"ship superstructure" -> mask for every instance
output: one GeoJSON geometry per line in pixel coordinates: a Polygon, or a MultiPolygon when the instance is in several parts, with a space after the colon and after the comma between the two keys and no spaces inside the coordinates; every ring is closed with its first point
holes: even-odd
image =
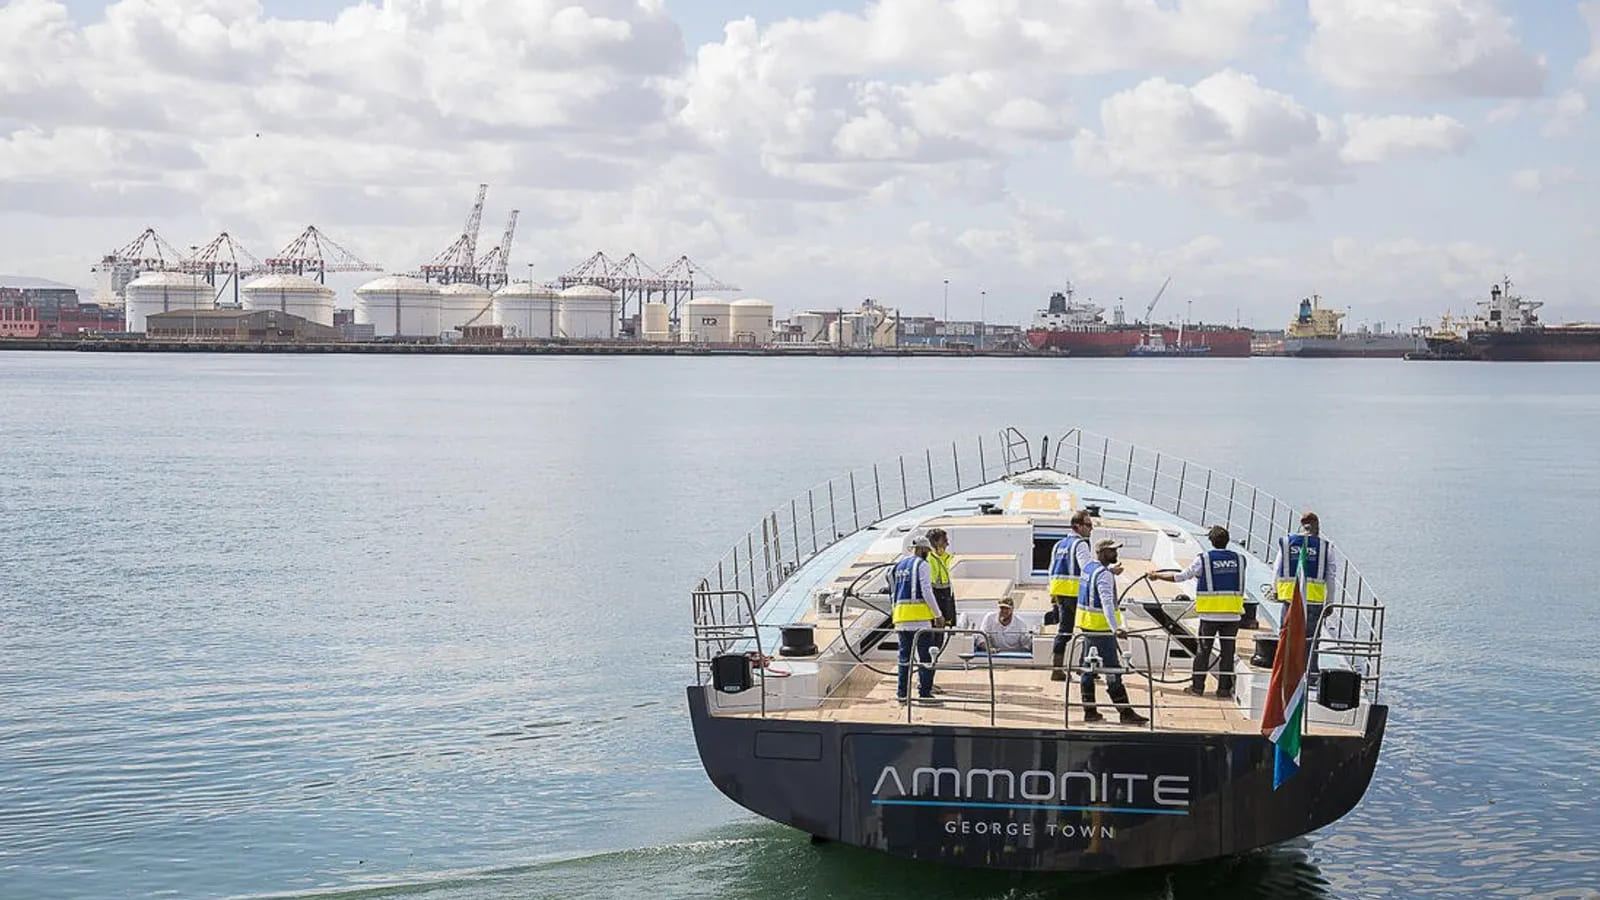
{"type": "Polygon", "coordinates": [[[1355,332],[1345,332],[1342,322],[1347,315],[1345,311],[1323,306],[1319,294],[1300,300],[1296,315],[1286,326],[1284,336],[1284,355],[1299,357],[1379,357],[1400,358],[1421,348],[1423,342],[1416,335],[1385,331],[1381,322],[1374,328],[1363,327],[1355,332]]]}

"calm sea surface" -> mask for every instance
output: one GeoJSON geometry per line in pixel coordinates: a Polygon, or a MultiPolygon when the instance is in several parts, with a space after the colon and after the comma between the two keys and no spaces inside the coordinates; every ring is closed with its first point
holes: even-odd
{"type": "Polygon", "coordinates": [[[1,353],[0,382],[0,898],[225,897],[324,893],[439,898],[631,897],[886,898],[1600,896],[1600,599],[1592,547],[1600,505],[1600,366],[1265,360],[1150,361],[293,357],[1,353]],[[920,867],[832,845],[751,817],[720,796],[700,771],[686,717],[688,587],[765,511],[846,469],[1009,425],[1057,433],[1074,424],[1200,461],[1310,507],[1390,603],[1385,689],[1395,707],[1379,772],[1362,806],[1339,823],[1296,844],[1210,865],[1102,879],[1032,877],[920,867]]]}

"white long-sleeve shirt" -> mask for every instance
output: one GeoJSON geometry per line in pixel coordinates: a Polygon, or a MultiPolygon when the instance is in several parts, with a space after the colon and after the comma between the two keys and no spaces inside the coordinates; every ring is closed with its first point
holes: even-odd
{"type": "Polygon", "coordinates": [[[1117,612],[1117,594],[1114,574],[1109,568],[1101,567],[1095,574],[1089,596],[1090,610],[1097,610],[1103,614],[1113,631],[1121,627],[1121,621],[1117,612]]]}
{"type": "MultiPolygon", "coordinates": [[[[1337,578],[1339,559],[1334,543],[1322,537],[1323,555],[1323,573],[1325,582],[1329,585],[1331,602],[1338,583],[1337,578]]],[[[1272,577],[1276,580],[1279,564],[1281,542],[1275,542],[1269,564],[1272,577]]],[[[1289,572],[1290,577],[1294,576],[1295,572],[1289,572]]]]}
{"type": "MultiPolygon", "coordinates": [[[[1187,568],[1173,577],[1175,581],[1197,580],[1200,576],[1206,559],[1206,554],[1203,550],[1187,568]]],[[[1240,621],[1240,615],[1232,613],[1201,613],[1199,617],[1201,621],[1230,622],[1240,621]]],[[[1242,565],[1246,566],[1246,571],[1241,573],[1240,583],[1242,591],[1246,584],[1248,562],[1246,557],[1241,553],[1239,557],[1242,565]]]]}
{"type": "Polygon", "coordinates": [[[978,650],[988,649],[993,652],[1030,652],[1032,648],[1032,631],[1013,613],[1009,623],[1001,623],[998,609],[986,614],[978,629],[984,634],[976,639],[978,650]]]}

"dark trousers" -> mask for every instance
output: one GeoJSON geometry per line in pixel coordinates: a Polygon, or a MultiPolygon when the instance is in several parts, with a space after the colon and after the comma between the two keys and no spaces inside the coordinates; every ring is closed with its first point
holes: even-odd
{"type": "Polygon", "coordinates": [[[1057,654],[1064,653],[1074,631],[1075,617],[1078,601],[1076,596],[1056,596],[1054,598],[1059,617],[1058,628],[1052,647],[1052,653],[1057,654]]]}
{"type": "Polygon", "coordinates": [[[918,696],[924,698],[931,697],[934,676],[932,648],[936,634],[929,629],[902,629],[897,631],[898,641],[898,664],[897,697],[904,700],[908,695],[908,682],[914,644],[918,661],[918,696]]]}
{"type": "MultiPolygon", "coordinates": [[[[944,621],[934,622],[936,628],[953,628],[957,620],[957,609],[953,589],[948,586],[934,585],[933,590],[937,609],[944,621]]],[[[934,637],[934,645],[942,647],[945,641],[946,635],[938,632],[934,637]]]]}
{"type": "MultiPolygon", "coordinates": [[[[1083,639],[1084,650],[1080,660],[1081,667],[1087,665],[1091,652],[1098,652],[1099,663],[1102,668],[1120,669],[1121,665],[1117,640],[1114,635],[1107,633],[1094,633],[1084,632],[1083,639]]],[[[1109,693],[1115,698],[1122,690],[1122,676],[1120,671],[1104,673],[1109,693]]],[[[1093,671],[1087,670],[1080,675],[1080,685],[1084,692],[1086,698],[1091,696],[1096,675],[1093,671]]]]}
{"type": "Polygon", "coordinates": [[[1211,664],[1212,644],[1220,639],[1220,651],[1218,683],[1218,693],[1231,694],[1234,687],[1234,662],[1236,654],[1236,639],[1239,628],[1239,622],[1203,621],[1198,626],[1199,650],[1193,661],[1193,687],[1198,692],[1203,692],[1206,680],[1206,673],[1211,664]]]}

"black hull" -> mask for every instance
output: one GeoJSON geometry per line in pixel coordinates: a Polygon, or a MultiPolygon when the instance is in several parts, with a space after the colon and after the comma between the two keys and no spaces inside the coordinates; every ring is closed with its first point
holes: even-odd
{"type": "Polygon", "coordinates": [[[940,726],[892,726],[711,716],[703,688],[691,687],[688,700],[699,753],[711,781],[736,803],[760,815],[820,837],[916,860],[1025,871],[1110,871],[1178,864],[1237,854],[1309,833],[1346,815],[1362,798],[1377,763],[1388,708],[1373,707],[1363,737],[1305,736],[1300,773],[1274,792],[1272,746],[1256,735],[1032,731],[940,726]]]}
{"type": "Polygon", "coordinates": [[[1558,327],[1524,332],[1472,332],[1465,341],[1428,340],[1429,359],[1458,359],[1488,361],[1600,361],[1600,328],[1562,328],[1558,327]]]}

